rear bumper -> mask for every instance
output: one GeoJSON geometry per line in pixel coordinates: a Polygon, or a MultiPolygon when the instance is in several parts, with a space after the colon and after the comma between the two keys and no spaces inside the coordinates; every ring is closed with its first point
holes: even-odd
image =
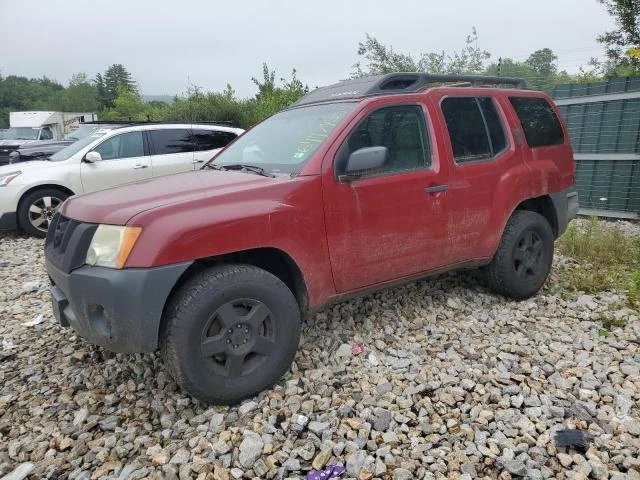
{"type": "Polygon", "coordinates": [[[53,312],[59,323],[66,327],[70,326],[82,337],[91,343],[101,346],[111,351],[124,353],[143,352],[151,352],[157,349],[161,318],[166,301],[172,289],[191,262],[144,269],[124,269],[120,270],[85,265],[66,274],[47,259],[47,270],[54,284],[51,288],[53,312]]]}
{"type": "Polygon", "coordinates": [[[574,185],[564,190],[550,195],[555,209],[557,221],[557,238],[565,232],[569,222],[577,216],[579,208],[578,195],[574,185]]]}

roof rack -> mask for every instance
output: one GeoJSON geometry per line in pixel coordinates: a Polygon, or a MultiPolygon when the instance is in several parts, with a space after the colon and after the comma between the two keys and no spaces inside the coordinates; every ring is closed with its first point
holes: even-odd
{"type": "Polygon", "coordinates": [[[319,88],[309,93],[292,105],[296,106],[333,100],[363,98],[371,96],[394,93],[413,93],[418,92],[438,84],[453,83],[457,86],[470,86],[474,87],[487,86],[498,86],[502,85],[520,89],[526,88],[526,83],[523,79],[497,76],[460,75],[438,74],[432,74],[420,72],[398,72],[375,76],[363,77],[344,81],[325,87],[319,88]]]}
{"type": "Polygon", "coordinates": [[[184,121],[163,121],[141,120],[103,120],[105,121],[98,120],[96,121],[81,122],[82,125],[89,125],[93,124],[100,125],[102,124],[107,125],[119,125],[124,126],[135,125],[158,124],[194,124],[215,125],[231,127],[235,127],[236,125],[234,121],[184,121]]]}

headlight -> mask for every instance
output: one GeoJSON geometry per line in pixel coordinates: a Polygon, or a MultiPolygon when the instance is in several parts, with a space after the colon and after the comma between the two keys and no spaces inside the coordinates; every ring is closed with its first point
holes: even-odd
{"type": "Polygon", "coordinates": [[[94,234],[86,256],[85,263],[89,265],[94,265],[119,269],[123,267],[140,234],[142,229],[139,227],[131,227],[107,225],[99,225],[94,234]]]}
{"type": "Polygon", "coordinates": [[[16,172],[11,172],[11,173],[0,176],[0,187],[5,186],[8,184],[22,173],[21,171],[14,171],[16,172]]]}

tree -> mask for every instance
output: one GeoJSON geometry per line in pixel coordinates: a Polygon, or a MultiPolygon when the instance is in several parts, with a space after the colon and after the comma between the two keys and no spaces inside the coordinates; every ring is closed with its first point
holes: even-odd
{"type": "Polygon", "coordinates": [[[255,99],[256,103],[250,119],[250,124],[254,124],[271,115],[289,106],[310,90],[297,77],[297,73],[295,69],[292,70],[291,79],[280,78],[282,86],[277,86],[275,81],[276,71],[271,71],[265,62],[263,65],[263,76],[262,81],[254,77],[251,79],[258,89],[255,99]]]}
{"type": "Polygon", "coordinates": [[[549,78],[557,73],[557,67],[556,63],[558,58],[552,50],[548,48],[543,48],[532,53],[524,63],[530,67],[531,67],[535,74],[542,78],[549,78]]]}
{"type": "Polygon", "coordinates": [[[122,64],[113,64],[105,71],[104,75],[97,73],[95,81],[98,97],[103,108],[110,108],[114,106],[114,103],[119,93],[120,89],[125,89],[138,94],[137,85],[131,75],[122,64]]]}
{"type": "Polygon", "coordinates": [[[367,60],[367,64],[364,70],[360,62],[356,63],[352,77],[383,74],[393,72],[414,72],[418,71],[432,73],[467,74],[474,74],[481,73],[485,67],[485,63],[490,57],[490,53],[478,47],[478,35],[474,26],[471,34],[466,37],[464,46],[461,50],[448,53],[444,51],[423,53],[416,59],[409,54],[395,52],[392,46],[386,46],[374,37],[367,34],[365,42],[359,42],[357,54],[367,60]]]}
{"type": "Polygon", "coordinates": [[[64,111],[87,112],[97,112],[100,108],[98,94],[96,86],[90,83],[85,73],[79,73],[72,75],[69,85],[62,96],[62,108],[64,111]]]}
{"type": "Polygon", "coordinates": [[[606,50],[607,61],[601,62],[595,60],[591,63],[603,73],[608,76],[623,76],[640,74],[640,57],[638,49],[640,49],[640,0],[598,0],[614,18],[616,23],[616,29],[605,33],[598,37],[598,41],[605,46],[606,50]]]}
{"type": "Polygon", "coordinates": [[[539,90],[550,90],[556,85],[574,82],[571,76],[565,71],[558,72],[556,64],[557,57],[551,49],[546,48],[534,52],[523,62],[517,62],[509,58],[500,59],[500,64],[496,63],[490,64],[483,74],[494,76],[512,77],[525,79],[528,87],[539,90]]]}

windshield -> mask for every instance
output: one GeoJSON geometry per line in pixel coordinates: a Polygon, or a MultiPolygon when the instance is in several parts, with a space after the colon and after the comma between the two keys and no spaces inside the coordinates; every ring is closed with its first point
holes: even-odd
{"type": "Polygon", "coordinates": [[[40,128],[34,127],[13,127],[8,129],[5,133],[4,140],[37,140],[40,132],[40,128]]]}
{"type": "Polygon", "coordinates": [[[82,149],[97,139],[105,135],[109,130],[103,129],[104,130],[99,130],[94,133],[83,138],[62,149],[48,158],[51,161],[63,161],[68,159],[82,149]]]}
{"type": "Polygon", "coordinates": [[[271,117],[244,134],[213,160],[214,164],[221,166],[239,164],[258,166],[271,173],[298,174],[314,153],[335,129],[347,114],[355,108],[356,103],[339,103],[312,106],[283,111],[271,117]]]}
{"type": "Polygon", "coordinates": [[[86,137],[87,136],[100,129],[105,129],[105,126],[95,125],[81,125],[77,129],[65,135],[64,140],[71,140],[75,141],[86,137]]]}

